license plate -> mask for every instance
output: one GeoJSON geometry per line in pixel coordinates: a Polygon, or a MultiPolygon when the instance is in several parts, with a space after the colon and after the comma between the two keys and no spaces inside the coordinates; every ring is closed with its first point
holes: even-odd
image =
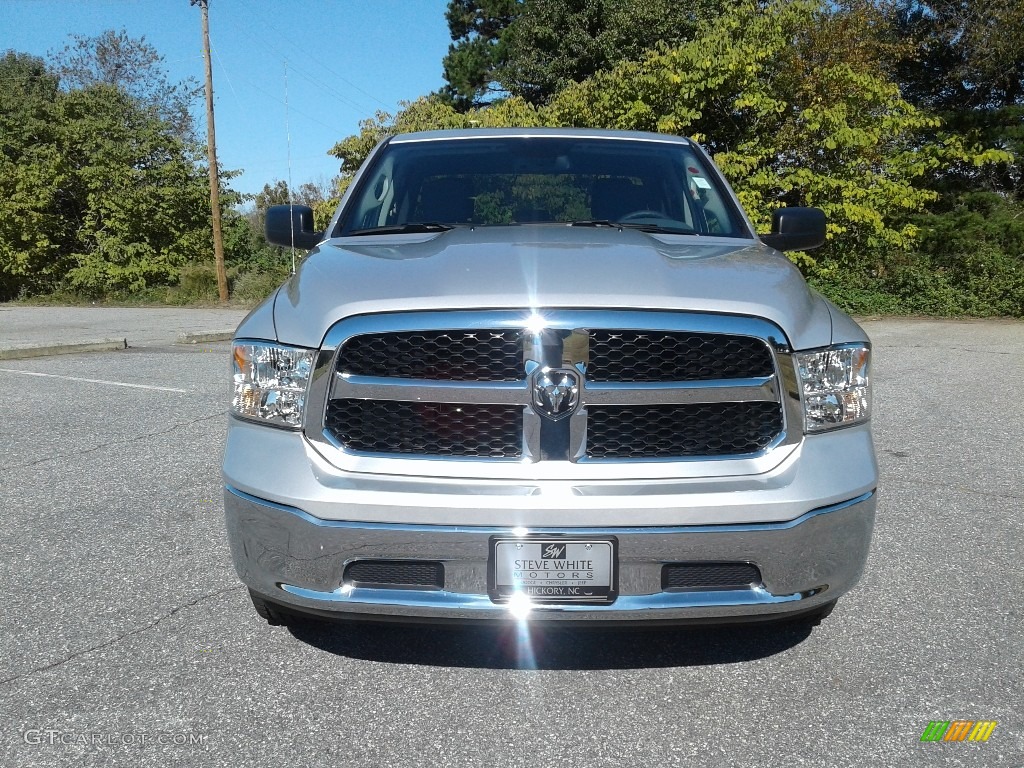
{"type": "Polygon", "coordinates": [[[508,601],[514,594],[525,594],[535,604],[570,602],[579,603],[611,603],[617,595],[616,550],[617,541],[613,539],[565,538],[529,538],[505,539],[496,537],[491,539],[490,574],[490,597],[496,602],[508,601]]]}

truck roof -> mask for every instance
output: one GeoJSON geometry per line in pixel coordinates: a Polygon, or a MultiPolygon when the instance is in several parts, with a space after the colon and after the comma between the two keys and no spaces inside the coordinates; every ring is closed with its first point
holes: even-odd
{"type": "Polygon", "coordinates": [[[599,129],[589,128],[472,128],[468,129],[434,130],[399,134],[390,139],[392,143],[401,143],[478,138],[529,137],[594,138],[616,140],[649,141],[687,145],[692,142],[684,137],[649,132],[599,129]]]}

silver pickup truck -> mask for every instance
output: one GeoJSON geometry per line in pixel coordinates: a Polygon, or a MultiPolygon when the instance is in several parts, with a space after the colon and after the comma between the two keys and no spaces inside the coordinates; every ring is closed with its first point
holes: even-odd
{"type": "Polygon", "coordinates": [[[325,231],[313,231],[312,210],[296,205],[267,211],[268,240],[311,250],[294,276],[241,323],[233,343],[233,391],[223,468],[227,530],[234,563],[259,615],[273,625],[300,613],[380,619],[647,622],[716,622],[784,618],[816,623],[859,581],[874,522],[877,472],[870,429],[869,340],[859,325],[810,288],[780,250],[808,250],[825,242],[825,216],[819,209],[788,207],[776,212],[770,234],[757,235],[730,187],[702,149],[687,139],[654,134],[589,130],[509,129],[415,133],[384,139],[362,166],[325,231]]]}

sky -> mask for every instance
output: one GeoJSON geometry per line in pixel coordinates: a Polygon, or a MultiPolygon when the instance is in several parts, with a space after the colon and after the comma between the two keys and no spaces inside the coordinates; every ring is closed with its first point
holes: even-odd
{"type": "MultiPolygon", "coordinates": [[[[291,137],[291,177],[294,187],[308,181],[328,181],[338,173],[340,163],[326,152],[344,137],[358,132],[359,122],[382,110],[393,113],[401,101],[410,101],[444,85],[441,62],[451,42],[444,16],[446,0],[209,0],[218,159],[223,168],[243,171],[229,186],[243,193],[255,193],[276,179],[288,180],[288,133],[291,137]],[[285,104],[287,67],[287,120],[285,104]]],[[[131,37],[143,37],[164,56],[167,73],[173,82],[191,76],[201,83],[204,77],[200,10],[187,0],[2,0],[0,19],[0,52],[11,49],[44,57],[63,48],[74,35],[95,36],[108,29],[124,29],[131,37]]],[[[205,136],[205,104],[200,97],[193,111],[200,132],[205,136]]]]}

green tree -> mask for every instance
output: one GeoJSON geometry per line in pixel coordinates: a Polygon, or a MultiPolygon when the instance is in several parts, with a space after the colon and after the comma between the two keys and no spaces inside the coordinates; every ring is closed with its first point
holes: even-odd
{"type": "Polygon", "coordinates": [[[75,230],[65,214],[77,204],[61,189],[68,172],[59,146],[54,105],[59,96],[59,81],[41,58],[9,51],[0,60],[0,300],[10,299],[22,292],[33,293],[50,287],[65,274],[68,267],[67,247],[75,230]]]}
{"type": "Polygon", "coordinates": [[[522,98],[510,98],[487,108],[459,112],[437,99],[420,99],[393,116],[382,112],[330,151],[343,161],[343,174],[351,175],[381,138],[394,133],[426,129],[499,126],[560,125],[643,130],[693,136],[711,150],[758,226],[765,228],[774,209],[783,205],[817,205],[829,213],[829,237],[843,236],[825,256],[846,263],[855,257],[869,261],[887,248],[907,249],[914,244],[918,231],[910,216],[937,199],[937,193],[921,184],[927,177],[964,165],[974,167],[1011,159],[1005,151],[978,148],[956,134],[942,132],[939,118],[902,100],[898,86],[887,77],[883,66],[901,51],[879,28],[885,21],[870,3],[849,3],[843,8],[810,0],[777,0],[768,4],[747,0],[699,27],[694,39],[671,48],[664,46],[563,88],[546,106],[535,107],[522,98]]]}
{"type": "Polygon", "coordinates": [[[624,60],[636,60],[657,46],[676,46],[693,38],[700,23],[716,18],[726,4],[725,0],[697,0],[683,4],[674,0],[526,0],[519,14],[503,34],[503,60],[495,69],[495,76],[503,89],[536,105],[547,103],[556,93],[572,83],[581,81],[624,60]]]}
{"type": "Polygon", "coordinates": [[[861,270],[875,269],[870,262],[888,249],[906,249],[914,244],[918,229],[908,218],[938,196],[917,184],[927,175],[962,163],[979,164],[1008,159],[1005,153],[973,147],[954,134],[938,135],[939,119],[901,99],[898,87],[880,71],[861,20],[809,0],[770,3],[743,2],[713,23],[704,26],[698,39],[675,48],[658,50],[637,62],[624,62],[560,93],[551,103],[549,119],[557,123],[646,130],[692,135],[710,149],[757,225],[764,228],[773,210],[783,204],[820,206],[829,214],[829,237],[843,236],[821,258],[845,269],[855,260],[861,270]]]}
{"type": "Polygon", "coordinates": [[[460,112],[492,103],[508,94],[519,96],[536,106],[544,103],[569,83],[578,82],[623,60],[637,58],[658,44],[674,45],[692,38],[699,23],[714,18],[729,0],[696,0],[687,4],[669,0],[450,0],[446,16],[453,42],[443,63],[447,84],[440,94],[460,112]]]}
{"type": "Polygon", "coordinates": [[[893,22],[896,34],[912,42],[913,50],[900,60],[897,73],[908,99],[941,112],[983,108],[995,108],[1024,103],[1024,5],[1018,0],[893,0],[885,7],[893,22]]]}
{"type": "MultiPolygon", "coordinates": [[[[380,113],[330,151],[342,160],[346,180],[381,139],[393,133],[440,128],[547,125],[634,129],[693,136],[710,150],[761,231],[767,228],[772,210],[785,205],[821,206],[829,216],[829,244],[813,256],[792,255],[811,279],[846,306],[863,311],[981,312],[986,305],[997,311],[1020,312],[1020,255],[1011,253],[1015,238],[989,237],[984,255],[944,254],[936,250],[950,213],[924,214],[940,202],[938,181],[964,178],[973,183],[981,173],[1010,166],[1012,154],[955,131],[934,112],[905,100],[892,76],[898,62],[911,55],[916,41],[903,38],[882,7],[871,0],[844,0],[841,4],[812,0],[742,0],[713,19],[698,24],[692,37],[674,45],[661,44],[576,82],[571,79],[544,104],[535,105],[520,96],[460,112],[437,98],[419,99],[394,115],[380,113]]],[[[999,209],[1002,222],[1010,220],[1017,209],[1011,203],[999,209]]],[[[977,200],[969,215],[955,220],[977,221],[977,200]]],[[[510,47],[515,33],[509,30],[505,41],[510,47]]]]}
{"type": "Polygon", "coordinates": [[[494,73],[504,60],[503,36],[521,8],[522,0],[450,0],[446,13],[452,44],[442,62],[446,84],[440,95],[458,109],[463,110],[486,103],[501,89],[495,82],[494,73]]]}
{"type": "Polygon", "coordinates": [[[320,228],[325,228],[340,200],[338,189],[338,179],[330,181],[323,177],[317,180],[304,182],[292,191],[290,196],[287,181],[275,180],[273,184],[267,183],[253,198],[253,209],[249,217],[251,225],[261,239],[263,236],[266,209],[271,206],[292,203],[313,208],[314,212],[315,225],[320,228]]]}
{"type": "Polygon", "coordinates": [[[273,184],[268,183],[264,185],[263,189],[254,196],[253,203],[257,211],[264,212],[271,206],[291,203],[313,207],[331,197],[333,184],[323,179],[316,181],[310,181],[302,183],[289,194],[289,187],[287,182],[283,180],[275,180],[273,184]]]}
{"type": "Polygon", "coordinates": [[[938,113],[949,127],[987,145],[1000,146],[1012,152],[1019,160],[980,169],[965,169],[935,179],[934,187],[952,195],[971,189],[992,189],[1024,196],[1024,168],[1019,159],[1024,153],[1024,4],[1016,0],[889,0],[881,5],[891,22],[894,35],[907,42],[907,50],[896,61],[892,71],[908,101],[938,113]]]}
{"type": "Polygon", "coordinates": [[[287,204],[290,198],[288,185],[286,181],[280,180],[275,180],[273,184],[266,183],[261,191],[257,193],[254,198],[254,203],[255,209],[259,212],[264,212],[271,206],[276,205],[287,204]]]}
{"type": "Polygon", "coordinates": [[[96,36],[72,35],[72,42],[59,51],[51,54],[51,60],[65,90],[83,89],[93,85],[105,84],[118,87],[141,104],[151,106],[161,118],[169,124],[183,140],[195,139],[191,107],[201,93],[201,87],[196,79],[190,78],[174,83],[169,80],[164,68],[165,57],[143,38],[133,38],[123,29],[119,31],[107,30],[96,36]]]}
{"type": "Polygon", "coordinates": [[[134,292],[149,286],[176,282],[181,266],[205,258],[208,248],[207,188],[195,147],[185,144],[170,126],[120,88],[102,83],[66,93],[57,101],[58,141],[68,170],[61,192],[77,204],[67,215],[77,225],[69,256],[75,265],[67,272],[67,286],[94,296],[111,291],[134,292]]]}
{"type": "Polygon", "coordinates": [[[182,265],[206,258],[208,237],[205,181],[196,143],[186,139],[151,104],[117,85],[100,82],[61,91],[58,75],[40,59],[8,51],[0,64],[0,298],[68,289],[92,295],[133,291],[177,281],[182,265]]]}

